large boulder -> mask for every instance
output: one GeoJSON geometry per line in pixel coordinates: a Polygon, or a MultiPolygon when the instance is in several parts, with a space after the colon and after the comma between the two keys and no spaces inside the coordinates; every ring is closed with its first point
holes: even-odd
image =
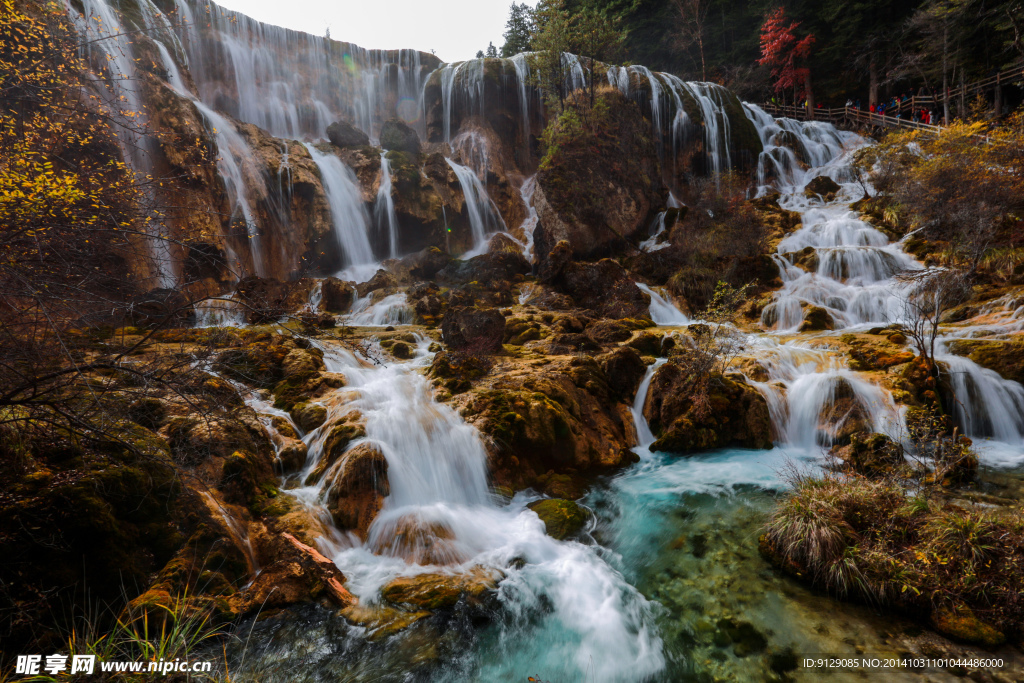
{"type": "Polygon", "coordinates": [[[340,148],[356,147],[370,145],[369,136],[361,130],[344,121],[338,121],[331,124],[327,127],[327,136],[331,143],[340,148]]]}
{"type": "Polygon", "coordinates": [[[493,308],[483,309],[459,306],[450,309],[446,312],[441,326],[444,343],[453,349],[469,350],[487,353],[501,350],[505,327],[505,319],[499,311],[493,308]]]}
{"type": "Polygon", "coordinates": [[[399,119],[390,119],[383,124],[380,136],[380,144],[383,149],[418,154],[421,150],[420,140],[415,130],[399,119]]]}
{"type": "Polygon", "coordinates": [[[339,314],[343,314],[349,311],[354,301],[356,294],[355,286],[351,283],[343,281],[334,277],[328,277],[321,282],[321,307],[327,312],[339,314]]]}
{"type": "Polygon", "coordinates": [[[807,184],[804,193],[808,198],[820,197],[824,202],[830,202],[834,200],[841,189],[840,185],[830,178],[826,176],[817,176],[807,184]]]}
{"type": "Polygon", "coordinates": [[[538,173],[534,201],[540,218],[534,236],[538,254],[546,254],[561,240],[569,241],[575,258],[587,258],[608,255],[624,248],[629,241],[647,227],[652,207],[657,203],[660,184],[656,151],[651,140],[650,125],[644,118],[638,106],[615,89],[599,93],[601,108],[591,113],[591,125],[579,126],[566,118],[549,124],[550,148],[558,151],[546,156],[538,173]]]}
{"type": "Polygon", "coordinates": [[[746,383],[741,375],[713,375],[709,378],[706,398],[695,402],[694,389],[686,370],[676,362],[667,362],[655,372],[648,390],[643,413],[657,439],[649,448],[653,451],[663,451],[683,454],[730,446],[753,448],[771,448],[771,422],[766,400],[762,394],[746,383]],[[703,405],[705,399],[709,405],[703,405]]]}
{"type": "Polygon", "coordinates": [[[578,532],[584,525],[588,517],[587,511],[575,502],[561,499],[545,499],[531,503],[527,507],[537,514],[545,524],[546,533],[557,540],[561,540],[578,532]]]}
{"type": "Polygon", "coordinates": [[[452,607],[462,598],[479,605],[486,595],[496,590],[498,584],[504,577],[504,573],[497,569],[479,566],[461,574],[437,573],[430,573],[407,577],[398,577],[381,588],[381,597],[388,602],[413,608],[432,610],[452,607]]]}
{"type": "Polygon", "coordinates": [[[179,290],[167,288],[158,288],[135,296],[127,303],[127,317],[130,324],[136,327],[149,327],[158,325],[164,327],[178,327],[191,325],[195,319],[195,310],[188,298],[179,290]]]}
{"type": "Polygon", "coordinates": [[[851,439],[856,435],[868,435],[871,431],[871,418],[866,408],[858,398],[851,383],[845,377],[833,377],[831,381],[829,398],[824,402],[819,415],[819,442],[826,445],[830,444],[844,446],[851,443],[851,439]]]}
{"type": "Polygon", "coordinates": [[[365,540],[370,526],[390,492],[387,475],[388,463],[383,453],[375,446],[369,443],[361,443],[346,452],[328,474],[330,481],[327,500],[329,509],[338,527],[352,531],[365,540]]]}
{"type": "Polygon", "coordinates": [[[239,281],[236,290],[236,295],[243,304],[247,322],[251,324],[262,324],[275,322],[284,315],[295,314],[307,306],[315,281],[310,278],[284,282],[274,279],[251,276],[239,281]]]}
{"type": "Polygon", "coordinates": [[[552,251],[542,275],[544,280],[571,297],[579,307],[593,310],[598,317],[620,319],[624,318],[649,319],[650,297],[638,288],[633,280],[621,265],[610,259],[603,259],[596,263],[582,263],[566,260],[568,250],[567,243],[560,243],[552,251]]]}

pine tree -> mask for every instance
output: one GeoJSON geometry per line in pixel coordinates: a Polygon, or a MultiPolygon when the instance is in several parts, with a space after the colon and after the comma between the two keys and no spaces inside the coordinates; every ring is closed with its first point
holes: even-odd
{"type": "Polygon", "coordinates": [[[475,56],[477,59],[481,59],[485,57],[485,54],[483,50],[478,50],[475,56]]]}
{"type": "Polygon", "coordinates": [[[517,4],[513,3],[510,7],[508,20],[506,24],[506,31],[503,35],[505,42],[501,49],[501,57],[510,57],[529,50],[531,38],[534,31],[534,10],[528,5],[524,3],[517,4]]]}
{"type": "Polygon", "coordinates": [[[490,42],[486,51],[486,57],[493,58],[498,57],[498,53],[497,49],[493,44],[493,42],[490,42]]]}

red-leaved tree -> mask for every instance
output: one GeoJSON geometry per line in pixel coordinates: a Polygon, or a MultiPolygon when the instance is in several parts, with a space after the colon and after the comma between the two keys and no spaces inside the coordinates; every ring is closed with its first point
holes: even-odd
{"type": "Polygon", "coordinates": [[[784,7],[780,7],[766,14],[760,33],[761,54],[758,64],[770,66],[776,90],[780,92],[792,87],[795,103],[799,85],[805,86],[809,106],[813,107],[810,83],[810,71],[807,66],[797,66],[809,56],[815,38],[813,34],[809,34],[801,39],[796,38],[795,31],[801,24],[797,21],[789,22],[786,16],[784,7]]]}

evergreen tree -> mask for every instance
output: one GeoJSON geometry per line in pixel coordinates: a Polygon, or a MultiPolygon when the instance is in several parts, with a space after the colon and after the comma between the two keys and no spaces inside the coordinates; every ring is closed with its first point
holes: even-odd
{"type": "Polygon", "coordinates": [[[485,57],[485,54],[483,50],[478,50],[475,56],[477,59],[481,59],[485,57]]]}
{"type": "Polygon", "coordinates": [[[510,57],[529,50],[531,38],[534,28],[534,11],[531,7],[524,3],[517,4],[513,3],[510,7],[508,20],[506,24],[506,30],[503,35],[505,42],[501,49],[501,57],[510,57]]]}
{"type": "Polygon", "coordinates": [[[595,62],[608,62],[618,55],[625,37],[624,33],[619,27],[619,22],[611,20],[593,10],[586,10],[575,17],[572,34],[580,57],[588,67],[588,83],[591,105],[594,103],[594,90],[596,74],[595,62]]]}
{"type": "Polygon", "coordinates": [[[536,27],[531,40],[531,48],[539,53],[536,59],[537,68],[531,70],[531,78],[542,91],[546,105],[556,114],[562,112],[567,94],[566,83],[568,72],[564,54],[576,52],[575,30],[564,0],[541,0],[534,14],[536,27]]]}
{"type": "Polygon", "coordinates": [[[497,49],[493,44],[493,42],[490,42],[486,51],[486,57],[493,58],[498,57],[498,53],[497,49]]]}

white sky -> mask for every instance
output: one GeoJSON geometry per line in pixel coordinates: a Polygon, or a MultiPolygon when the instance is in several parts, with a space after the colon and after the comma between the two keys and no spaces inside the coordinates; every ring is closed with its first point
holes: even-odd
{"type": "MultiPolygon", "coordinates": [[[[433,49],[441,60],[450,62],[473,58],[478,50],[485,50],[490,40],[500,50],[511,0],[216,0],[220,5],[246,14],[260,21],[323,36],[329,26],[332,39],[352,42],[364,48],[388,49],[411,48],[429,52],[433,49]]],[[[538,0],[524,0],[528,5],[535,6],[538,0]]]]}

